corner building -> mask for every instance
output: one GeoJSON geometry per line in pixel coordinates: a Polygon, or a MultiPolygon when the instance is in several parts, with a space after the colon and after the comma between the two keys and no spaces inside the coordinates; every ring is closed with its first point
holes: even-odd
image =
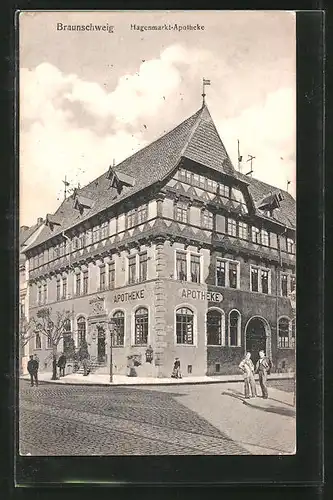
{"type": "MultiPolygon", "coordinates": [[[[30,316],[34,316],[40,307],[49,306],[55,311],[71,310],[73,314],[67,325],[64,343],[59,349],[66,349],[66,338],[73,336],[77,348],[83,339],[87,341],[91,358],[99,372],[108,371],[110,338],[108,320],[113,317],[113,365],[115,373],[128,373],[128,359],[133,356],[141,359],[140,373],[153,376],[170,376],[175,356],[179,357],[183,374],[214,375],[238,372],[238,364],[246,350],[250,350],[255,361],[261,348],[270,356],[277,371],[294,370],[295,320],[289,296],[295,289],[295,200],[286,192],[235,171],[205,104],[201,109],[174,129],[73,194],[63,202],[55,214],[47,214],[45,226],[34,243],[25,250],[29,264],[30,316]],[[153,364],[145,363],[146,352],[150,345],[153,351],[153,364]]],[[[37,334],[30,351],[39,355],[42,368],[48,366],[52,349],[37,334]]]]}

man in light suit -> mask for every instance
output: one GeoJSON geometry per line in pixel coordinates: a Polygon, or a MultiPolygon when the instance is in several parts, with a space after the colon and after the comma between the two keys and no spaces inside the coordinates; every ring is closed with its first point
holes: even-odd
{"type": "Polygon", "coordinates": [[[262,396],[264,399],[268,399],[267,380],[267,374],[270,373],[271,367],[271,363],[269,359],[265,356],[265,352],[261,349],[259,352],[259,359],[256,364],[256,370],[255,372],[259,374],[259,381],[262,392],[262,396]]]}

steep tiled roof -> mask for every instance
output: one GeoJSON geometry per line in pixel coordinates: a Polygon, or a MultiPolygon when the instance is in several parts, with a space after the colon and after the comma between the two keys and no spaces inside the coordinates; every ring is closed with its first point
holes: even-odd
{"type": "MultiPolygon", "coordinates": [[[[265,183],[259,180],[237,172],[237,177],[248,184],[248,188],[255,205],[262,201],[263,198],[269,194],[282,193],[283,197],[282,201],[280,201],[280,208],[273,211],[273,217],[267,217],[268,219],[276,221],[292,229],[296,229],[296,206],[295,199],[287,192],[283,190],[265,183]]],[[[263,212],[257,209],[257,214],[265,218],[263,212]]]]}
{"type": "Polygon", "coordinates": [[[42,223],[38,223],[22,230],[20,230],[19,235],[19,243],[20,247],[29,239],[42,223]]]}

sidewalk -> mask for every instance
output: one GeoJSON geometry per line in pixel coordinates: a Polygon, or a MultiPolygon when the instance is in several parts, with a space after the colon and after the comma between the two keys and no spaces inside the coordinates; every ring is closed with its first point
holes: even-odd
{"type": "MultiPolygon", "coordinates": [[[[113,383],[110,383],[109,375],[103,374],[96,374],[92,373],[87,376],[80,374],[70,374],[56,380],[51,380],[52,376],[52,372],[39,372],[38,377],[40,382],[58,384],[81,385],[108,386],[115,386],[162,385],[200,384],[208,384],[232,382],[243,382],[243,375],[237,375],[202,376],[186,376],[181,379],[144,377],[129,377],[125,375],[113,375],[113,383]]],[[[294,373],[276,373],[268,376],[268,380],[293,379],[294,373]]],[[[25,380],[30,380],[30,375],[24,375],[19,378],[25,380]]]]}

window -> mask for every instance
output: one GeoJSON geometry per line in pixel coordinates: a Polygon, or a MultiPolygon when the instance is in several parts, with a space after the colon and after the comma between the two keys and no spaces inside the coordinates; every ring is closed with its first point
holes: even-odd
{"type": "Polygon", "coordinates": [[[293,274],[290,279],[290,288],[291,292],[295,291],[296,287],[296,278],[293,274]]]}
{"type": "Polygon", "coordinates": [[[232,288],[237,288],[237,276],[238,264],[234,262],[228,262],[229,268],[229,287],[232,288]]]}
{"type": "Polygon", "coordinates": [[[136,221],[136,211],[134,208],[127,213],[126,221],[127,223],[127,228],[129,228],[135,225],[136,221]]]}
{"type": "Polygon", "coordinates": [[[237,311],[231,311],[229,315],[229,345],[232,346],[239,346],[240,344],[240,313],[237,311]]]}
{"type": "Polygon", "coordinates": [[[145,253],[139,254],[139,278],[140,282],[148,280],[147,279],[147,263],[148,259],[147,252],[143,252],[145,253]]]}
{"type": "Polygon", "coordinates": [[[112,261],[109,263],[108,272],[108,283],[109,289],[114,289],[115,287],[115,263],[116,262],[112,261]]]}
{"type": "Polygon", "coordinates": [[[236,220],[235,220],[228,218],[227,221],[227,233],[232,236],[237,236],[237,225],[236,220]]]}
{"type": "Polygon", "coordinates": [[[215,372],[218,373],[220,372],[220,363],[216,363],[215,366],[215,372]]]}
{"type": "Polygon", "coordinates": [[[267,270],[261,270],[261,289],[262,293],[268,294],[269,292],[269,271],[267,270]]]}
{"type": "Polygon", "coordinates": [[[232,187],[231,194],[231,198],[236,201],[240,203],[245,203],[244,197],[241,191],[237,189],[233,188],[232,187]]]}
{"type": "Polygon", "coordinates": [[[193,345],[194,321],[194,317],[193,312],[188,308],[184,307],[180,308],[176,311],[176,340],[177,344],[189,344],[193,345]]]}
{"type": "Polygon", "coordinates": [[[222,260],[218,259],[216,263],[216,285],[218,286],[225,287],[226,285],[226,262],[222,260]]]}
{"type": "Polygon", "coordinates": [[[86,341],[86,319],[82,316],[80,316],[77,320],[78,341],[78,346],[79,348],[82,344],[82,343],[86,341]]]}
{"type": "Polygon", "coordinates": [[[193,176],[192,172],[191,172],[187,170],[183,171],[185,172],[185,180],[186,182],[191,184],[193,181],[193,176]]]}
{"type": "Polygon", "coordinates": [[[80,242],[78,237],[73,237],[72,241],[73,251],[77,250],[79,248],[79,244],[80,242]]]}
{"type": "Polygon", "coordinates": [[[65,255],[65,251],[66,245],[64,240],[63,243],[62,241],[59,247],[59,250],[60,256],[64,256],[65,255]]]}
{"type": "Polygon", "coordinates": [[[22,320],[25,316],[25,306],[24,302],[20,304],[20,317],[22,320]]]}
{"type": "Polygon", "coordinates": [[[65,354],[68,354],[70,347],[72,337],[71,328],[71,322],[68,318],[64,323],[63,340],[63,350],[65,354]]]}
{"type": "Polygon", "coordinates": [[[259,244],[260,244],[260,232],[258,228],[252,226],[251,237],[252,235],[252,242],[259,244]]]}
{"type": "Polygon", "coordinates": [[[101,225],[100,230],[100,238],[103,239],[107,238],[109,235],[109,225],[108,221],[104,221],[101,225]]]}
{"type": "Polygon", "coordinates": [[[136,255],[135,255],[128,257],[128,264],[129,276],[128,281],[130,284],[136,282],[136,255]]]}
{"type": "Polygon", "coordinates": [[[54,248],[54,258],[58,258],[59,256],[59,247],[57,244],[54,248]]]}
{"type": "Polygon", "coordinates": [[[63,277],[62,281],[63,289],[62,298],[65,299],[67,298],[67,277],[63,277]]]}
{"type": "Polygon", "coordinates": [[[135,313],[135,345],[146,345],[148,341],[148,310],[145,308],[139,308],[135,313]]]}
{"type": "Polygon", "coordinates": [[[44,304],[47,303],[47,283],[45,283],[47,282],[43,283],[43,302],[44,304]]]}
{"type": "Polygon", "coordinates": [[[296,328],[296,323],[295,319],[293,319],[291,325],[291,347],[294,348],[295,348],[295,344],[296,328]]]}
{"type": "Polygon", "coordinates": [[[261,244],[267,246],[269,246],[269,234],[266,230],[262,229],[261,232],[261,244]]]}
{"type": "Polygon", "coordinates": [[[137,211],[137,216],[138,224],[145,222],[148,218],[148,206],[146,205],[142,205],[144,206],[139,207],[137,211]]]}
{"type": "Polygon", "coordinates": [[[42,287],[40,283],[38,286],[38,303],[39,305],[42,304],[42,287]]]}
{"type": "Polygon", "coordinates": [[[86,234],[84,231],[82,234],[81,232],[80,239],[80,246],[81,248],[85,247],[86,243],[86,234]]]}
{"type": "Polygon", "coordinates": [[[252,266],[251,271],[251,290],[255,292],[258,292],[259,290],[259,269],[257,268],[253,268],[252,266]]]}
{"type": "Polygon", "coordinates": [[[51,349],[53,346],[52,333],[53,332],[49,331],[47,333],[46,343],[46,347],[47,349],[51,349]]]}
{"type": "Polygon", "coordinates": [[[186,281],[187,279],[187,266],[186,253],[182,252],[176,251],[176,278],[177,280],[186,281]]]}
{"type": "Polygon", "coordinates": [[[61,296],[61,288],[60,277],[57,278],[56,287],[56,300],[59,301],[61,296]]]}
{"type": "Polygon", "coordinates": [[[278,323],[278,347],[283,348],[289,348],[289,319],[287,318],[281,318],[278,323]]]}
{"type": "Polygon", "coordinates": [[[208,190],[213,192],[215,193],[217,189],[217,182],[213,180],[209,179],[207,179],[207,188],[208,190]]]}
{"type": "Polygon", "coordinates": [[[106,278],[106,273],[105,264],[104,264],[100,266],[99,286],[100,290],[105,290],[106,278]]]}
{"type": "Polygon", "coordinates": [[[201,219],[202,223],[202,227],[206,229],[212,230],[213,228],[213,214],[207,210],[203,210],[202,213],[202,217],[201,219]]]}
{"type": "Polygon", "coordinates": [[[77,275],[76,273],[76,294],[78,297],[81,293],[81,274],[80,271],[77,275]]]}
{"type": "Polygon", "coordinates": [[[220,312],[216,310],[211,310],[207,312],[206,322],[207,336],[207,345],[222,345],[222,316],[220,312]]]}
{"type": "Polygon", "coordinates": [[[124,313],[121,311],[116,311],[113,315],[113,323],[114,327],[113,336],[113,345],[118,346],[124,346],[124,313]]]}
{"type": "Polygon", "coordinates": [[[83,294],[88,294],[88,277],[89,277],[88,273],[88,269],[87,269],[83,271],[83,294]]]}
{"type": "Polygon", "coordinates": [[[230,198],[230,187],[223,184],[219,183],[219,194],[224,197],[230,198]]]}
{"type": "Polygon", "coordinates": [[[40,349],[42,348],[41,343],[41,335],[37,332],[36,331],[35,340],[35,347],[36,349],[40,349]]]}
{"type": "Polygon", "coordinates": [[[204,188],[206,187],[206,178],[203,176],[199,175],[199,187],[204,188]]]}
{"type": "Polygon", "coordinates": [[[291,238],[287,238],[287,252],[293,254],[295,253],[295,246],[294,242],[291,238]]]}
{"type": "Polygon", "coordinates": [[[239,237],[243,239],[248,239],[248,228],[247,224],[243,222],[239,222],[238,226],[239,230],[239,237]]]}
{"type": "Polygon", "coordinates": [[[175,220],[180,222],[187,223],[188,221],[188,208],[187,204],[178,202],[175,206],[175,220]]]}
{"type": "Polygon", "coordinates": [[[92,243],[94,243],[100,240],[100,228],[98,224],[97,226],[93,227],[92,236],[92,243]]]}
{"type": "Polygon", "coordinates": [[[281,294],[283,297],[287,297],[288,293],[288,276],[285,274],[284,273],[281,277],[281,294]]]}
{"type": "Polygon", "coordinates": [[[200,283],[200,256],[191,254],[190,257],[190,267],[191,277],[191,281],[196,283],[200,283]]]}

